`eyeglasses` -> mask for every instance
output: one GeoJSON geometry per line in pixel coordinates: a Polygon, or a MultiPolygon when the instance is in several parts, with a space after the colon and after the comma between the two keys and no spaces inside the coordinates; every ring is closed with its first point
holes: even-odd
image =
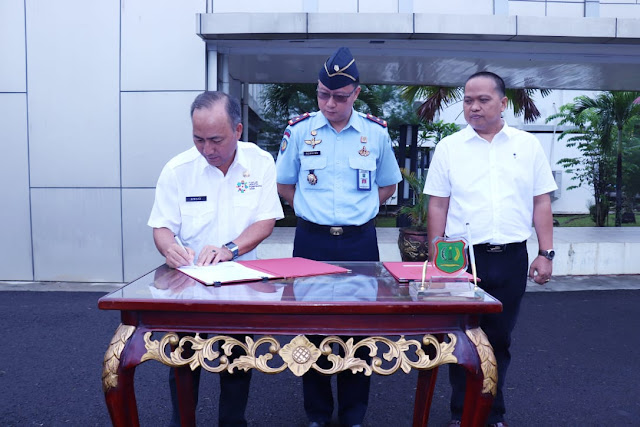
{"type": "Polygon", "coordinates": [[[318,99],[324,101],[328,101],[332,96],[336,103],[346,103],[352,94],[357,90],[358,86],[357,86],[348,94],[338,94],[332,93],[318,89],[317,94],[318,99]]]}

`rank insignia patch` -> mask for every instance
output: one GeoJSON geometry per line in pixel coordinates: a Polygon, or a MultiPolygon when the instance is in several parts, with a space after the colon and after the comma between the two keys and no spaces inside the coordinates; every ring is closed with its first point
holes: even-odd
{"type": "Polygon", "coordinates": [[[310,114],[306,112],[306,113],[300,115],[289,120],[288,122],[289,126],[292,126],[310,117],[310,114]]]}
{"type": "Polygon", "coordinates": [[[384,120],[374,116],[370,114],[368,114],[367,113],[366,118],[380,125],[381,126],[386,128],[387,126],[387,122],[384,120]]]}

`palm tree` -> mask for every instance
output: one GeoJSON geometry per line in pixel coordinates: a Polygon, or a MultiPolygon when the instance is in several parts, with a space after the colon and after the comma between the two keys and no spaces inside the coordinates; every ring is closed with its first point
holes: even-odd
{"type": "Polygon", "coordinates": [[[272,113],[276,115],[282,115],[285,117],[300,114],[313,109],[315,102],[317,84],[270,84],[265,86],[263,94],[263,100],[266,113],[272,113]]]}
{"type": "MultiPolygon", "coordinates": [[[[266,111],[288,116],[302,113],[306,111],[313,111],[317,110],[316,94],[317,84],[313,83],[310,84],[270,84],[266,86],[263,96],[266,111]]],[[[373,116],[380,116],[382,102],[375,89],[367,85],[361,85],[361,92],[354,106],[355,110],[361,110],[364,106],[373,116]]]]}
{"type": "MultiPolygon", "coordinates": [[[[417,86],[406,86],[403,90],[403,97],[410,102],[417,100],[426,99],[419,107],[417,111],[419,116],[427,122],[433,121],[436,113],[445,107],[461,100],[464,95],[464,87],[417,86]]],[[[541,115],[533,100],[533,96],[538,90],[544,98],[552,91],[548,89],[507,89],[506,93],[509,103],[512,107],[516,116],[524,114],[525,123],[535,122],[541,115]]]]}
{"type": "Polygon", "coordinates": [[[558,141],[566,139],[566,147],[576,147],[582,155],[562,158],[556,162],[563,166],[572,176],[571,180],[577,181],[577,184],[568,186],[567,190],[578,188],[583,184],[587,184],[592,189],[595,204],[589,208],[596,226],[601,227],[607,223],[609,208],[609,196],[613,188],[612,183],[613,179],[614,161],[611,144],[603,145],[599,131],[601,117],[591,108],[578,113],[573,102],[561,106],[559,112],[548,117],[546,123],[559,119],[557,126],[570,126],[560,134],[558,141]]]}
{"type": "MultiPolygon", "coordinates": [[[[289,118],[306,112],[317,111],[318,107],[316,97],[317,83],[310,84],[273,84],[265,85],[261,101],[264,108],[259,136],[260,144],[269,151],[278,146],[283,132],[289,118]]],[[[387,121],[389,134],[393,140],[398,140],[400,133],[400,124],[417,124],[419,120],[409,103],[401,97],[399,87],[388,85],[361,85],[361,91],[354,105],[355,110],[364,113],[370,113],[375,116],[383,118],[387,121]]]]}
{"type": "Polygon", "coordinates": [[[617,130],[616,187],[616,197],[615,226],[620,227],[622,223],[621,219],[622,203],[622,164],[623,142],[623,129],[636,117],[640,114],[640,105],[637,101],[640,96],[640,92],[636,91],[608,91],[600,94],[594,99],[584,96],[576,97],[576,112],[579,113],[587,109],[591,109],[597,113],[600,117],[600,127],[602,143],[605,147],[612,143],[611,138],[613,128],[617,130]]]}

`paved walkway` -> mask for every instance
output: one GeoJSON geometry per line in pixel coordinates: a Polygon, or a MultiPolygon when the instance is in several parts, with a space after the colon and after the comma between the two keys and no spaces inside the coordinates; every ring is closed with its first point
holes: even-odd
{"type": "MultiPolygon", "coordinates": [[[[617,291],[526,293],[513,339],[512,352],[513,357],[507,382],[508,421],[514,426],[528,427],[551,426],[637,426],[640,419],[640,401],[638,397],[640,346],[640,292],[635,290],[617,291]]],[[[9,350],[0,353],[0,425],[13,427],[32,426],[110,426],[101,386],[101,368],[105,351],[120,321],[119,312],[97,310],[97,300],[103,294],[96,292],[1,292],[0,299],[4,336],[8,338],[9,350]]],[[[301,380],[287,372],[277,375],[253,374],[247,416],[250,427],[305,427],[307,423],[303,409],[301,380]]],[[[368,427],[410,427],[417,372],[406,374],[399,372],[390,376],[373,375],[370,396],[370,404],[364,424],[368,427]]],[[[135,385],[142,426],[166,426],[170,416],[169,394],[167,380],[168,368],[151,361],[142,364],[136,371],[135,385]]],[[[197,415],[199,426],[213,426],[217,424],[218,375],[203,374],[197,415]]],[[[440,369],[428,427],[444,427],[449,419],[448,404],[449,389],[446,369],[440,369]]]]}

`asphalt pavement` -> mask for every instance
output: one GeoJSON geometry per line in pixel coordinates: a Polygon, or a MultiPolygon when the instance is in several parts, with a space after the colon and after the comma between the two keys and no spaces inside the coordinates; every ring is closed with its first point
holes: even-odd
{"type": "MultiPolygon", "coordinates": [[[[512,348],[513,359],[506,384],[507,418],[511,426],[627,426],[640,424],[640,276],[583,276],[556,278],[545,288],[532,285],[524,298],[520,319],[515,331],[512,348]]],[[[102,360],[108,344],[119,322],[119,312],[97,310],[97,300],[115,285],[85,286],[71,284],[5,283],[0,284],[0,313],[3,343],[0,353],[0,426],[109,426],[110,422],[101,387],[102,360]]],[[[300,379],[289,373],[269,375],[256,372],[253,377],[247,416],[250,426],[306,426],[300,379]]],[[[365,426],[410,426],[417,374],[400,372],[388,377],[373,375],[369,409],[365,426]]],[[[142,427],[167,425],[170,414],[167,368],[155,362],[144,362],[136,371],[136,392],[142,427]]],[[[217,425],[218,375],[203,374],[197,417],[199,426],[217,425]]],[[[447,368],[440,368],[429,426],[444,426],[449,418],[447,368]]]]}

